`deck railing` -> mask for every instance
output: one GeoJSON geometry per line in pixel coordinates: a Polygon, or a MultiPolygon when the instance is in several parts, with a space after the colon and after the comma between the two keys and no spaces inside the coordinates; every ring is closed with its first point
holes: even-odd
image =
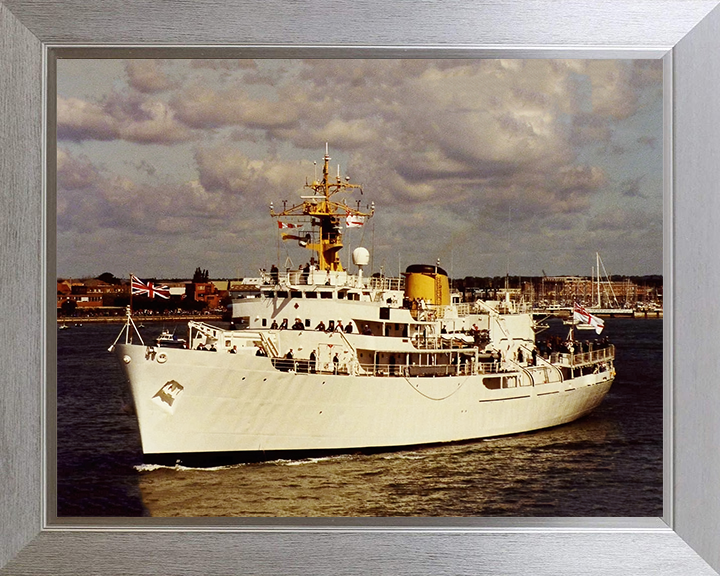
{"type": "MultiPolygon", "coordinates": [[[[346,375],[351,373],[357,376],[399,376],[408,377],[423,376],[427,377],[438,376],[459,376],[475,374],[504,374],[505,370],[496,362],[475,363],[472,359],[464,363],[457,363],[430,365],[412,365],[381,363],[356,363],[356,369],[345,364],[338,364],[337,373],[346,375]]],[[[292,359],[276,358],[272,360],[273,364],[278,370],[287,371],[294,371],[298,373],[333,373],[336,368],[329,363],[313,362],[303,359],[292,359]]]]}
{"type": "Polygon", "coordinates": [[[378,290],[404,290],[405,278],[381,277],[371,277],[367,279],[370,288],[378,290]]]}
{"type": "Polygon", "coordinates": [[[540,365],[536,368],[515,363],[485,362],[476,362],[472,357],[463,362],[457,362],[429,365],[377,363],[340,363],[337,368],[328,362],[311,361],[306,359],[271,358],[272,363],[278,370],[302,373],[329,373],[350,374],[358,376],[398,376],[411,377],[422,376],[426,377],[480,374],[520,375],[519,386],[535,385],[556,380],[551,375],[551,368],[557,368],[557,364],[570,367],[586,366],[614,358],[615,349],[612,344],[604,348],[583,353],[571,355],[567,353],[553,353],[549,361],[556,366],[551,366],[546,359],[542,359],[545,365],[540,365]]]}
{"type": "Polygon", "coordinates": [[[378,363],[374,364],[370,363],[360,363],[361,370],[358,375],[363,376],[402,376],[406,377],[425,376],[429,377],[436,376],[444,376],[469,375],[473,373],[472,362],[461,364],[415,365],[386,364],[378,363]]]}
{"type": "Polygon", "coordinates": [[[549,361],[554,364],[560,364],[568,366],[579,366],[588,365],[608,360],[612,360],[615,355],[615,345],[608,345],[608,346],[595,350],[579,353],[552,353],[549,361]]]}

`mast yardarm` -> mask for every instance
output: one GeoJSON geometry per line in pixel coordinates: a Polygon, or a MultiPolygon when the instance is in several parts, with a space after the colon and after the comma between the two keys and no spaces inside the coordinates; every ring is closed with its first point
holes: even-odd
{"type": "Polygon", "coordinates": [[[310,224],[312,231],[292,234],[282,233],[282,240],[297,240],[300,245],[315,252],[317,256],[317,266],[319,270],[343,271],[338,252],[343,248],[341,226],[342,218],[353,217],[371,218],[374,213],[374,202],[367,212],[360,211],[360,201],[355,208],[348,206],[345,198],[341,203],[331,199],[340,192],[350,192],[354,189],[359,189],[362,195],[362,186],[348,182],[350,177],[341,178],[339,165],[337,175],[334,179],[329,176],[329,157],[327,143],[323,166],[322,181],[313,180],[312,184],[306,182],[305,187],[311,190],[313,194],[300,196],[304,202],[275,213],[271,203],[270,215],[280,221],[295,220],[297,224],[310,224]]]}

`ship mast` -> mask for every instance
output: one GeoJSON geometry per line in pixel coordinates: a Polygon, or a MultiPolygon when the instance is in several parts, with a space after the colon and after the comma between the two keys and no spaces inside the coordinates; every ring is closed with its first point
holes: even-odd
{"type": "Polygon", "coordinates": [[[275,213],[272,203],[270,207],[270,215],[280,222],[284,220],[299,220],[298,226],[309,223],[313,231],[305,234],[282,234],[282,240],[297,240],[300,245],[316,253],[318,269],[324,271],[343,271],[338,252],[343,248],[341,225],[341,218],[370,218],[374,213],[374,202],[366,212],[361,211],[359,200],[356,208],[348,206],[344,198],[342,203],[330,199],[339,192],[350,192],[354,189],[359,189],[362,195],[362,186],[349,183],[349,177],[341,178],[339,164],[336,178],[332,179],[329,175],[329,163],[330,159],[327,142],[321,181],[314,179],[312,183],[306,183],[304,187],[311,190],[312,194],[300,196],[304,202],[275,213]]]}

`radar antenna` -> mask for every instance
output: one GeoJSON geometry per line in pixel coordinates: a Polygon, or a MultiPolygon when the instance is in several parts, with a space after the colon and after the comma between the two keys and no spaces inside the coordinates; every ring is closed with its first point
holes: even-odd
{"type": "Polygon", "coordinates": [[[352,221],[356,226],[374,215],[374,202],[369,211],[364,212],[357,208],[348,206],[345,198],[341,203],[331,198],[341,192],[351,193],[356,188],[362,193],[361,185],[350,183],[349,178],[341,179],[339,164],[335,182],[331,182],[329,175],[329,164],[330,160],[328,142],[326,146],[321,182],[317,180],[317,172],[312,183],[304,185],[312,191],[310,195],[301,196],[303,202],[288,208],[284,203],[282,212],[275,212],[271,203],[270,215],[274,218],[300,220],[296,227],[309,224],[313,231],[300,237],[296,234],[282,234],[283,240],[302,240],[301,245],[317,254],[317,265],[319,270],[336,271],[343,271],[338,252],[343,248],[341,225],[342,218],[346,218],[348,222],[352,221]]]}

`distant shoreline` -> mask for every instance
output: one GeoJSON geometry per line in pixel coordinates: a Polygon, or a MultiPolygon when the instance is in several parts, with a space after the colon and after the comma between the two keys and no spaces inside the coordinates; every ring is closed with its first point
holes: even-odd
{"type": "MultiPolygon", "coordinates": [[[[210,315],[174,315],[132,316],[136,324],[151,322],[183,322],[192,320],[199,321],[222,321],[222,315],[218,314],[210,315]]],[[[78,317],[57,317],[57,323],[62,324],[64,323],[70,325],[86,323],[123,323],[127,320],[125,315],[117,316],[78,317]]]]}

